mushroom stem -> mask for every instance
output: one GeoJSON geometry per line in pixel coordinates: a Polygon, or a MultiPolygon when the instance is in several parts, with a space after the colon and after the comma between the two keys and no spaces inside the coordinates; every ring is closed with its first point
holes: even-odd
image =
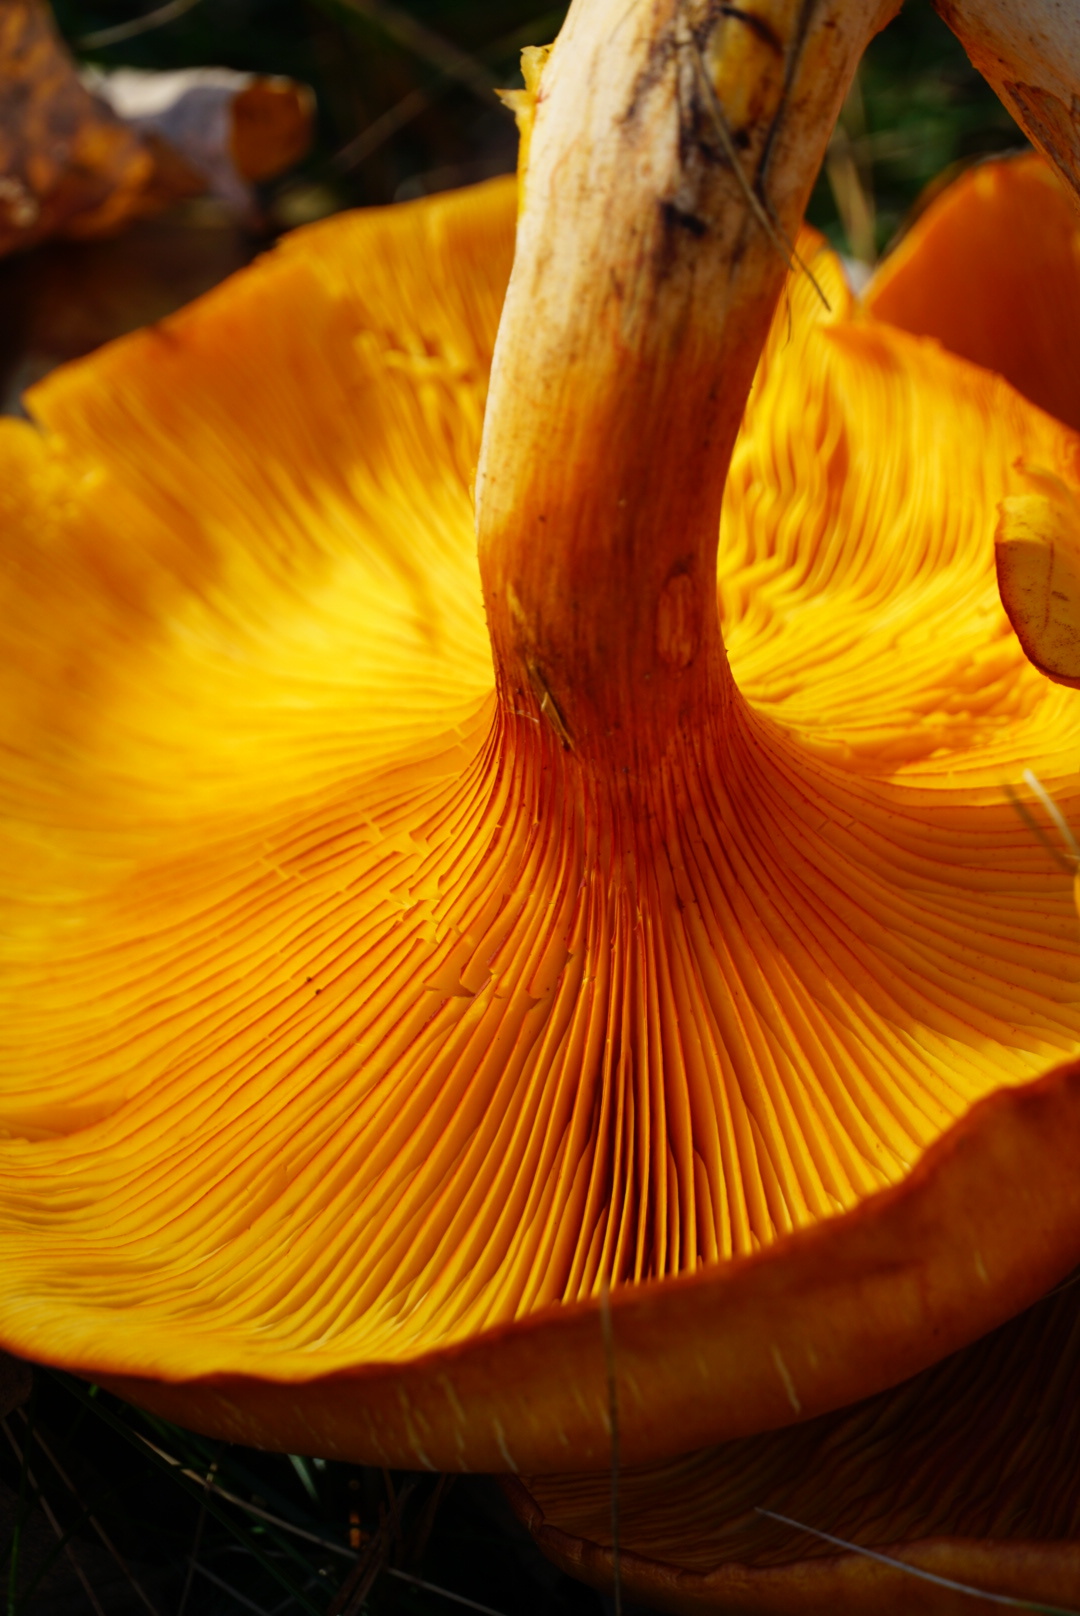
{"type": "Polygon", "coordinates": [[[1055,166],[1080,202],[1080,11],[1068,0],[934,0],[935,8],[963,44],[971,60],[995,90],[1001,100],[1033,142],[1055,166]]]}
{"type": "Polygon", "coordinates": [[[723,704],[727,678],[716,603],[716,558],[720,505],[729,459],[803,209],[852,74],[868,38],[894,14],[897,0],[756,0],[747,7],[696,0],[577,0],[542,73],[523,189],[515,263],[498,337],[477,484],[480,562],[503,705],[551,722],[563,746],[636,765],[655,755],[672,731],[723,704]]]}

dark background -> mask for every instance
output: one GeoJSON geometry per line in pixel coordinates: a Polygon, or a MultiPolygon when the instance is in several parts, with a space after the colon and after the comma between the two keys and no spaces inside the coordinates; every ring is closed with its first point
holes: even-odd
{"type": "MultiPolygon", "coordinates": [[[[314,89],[318,111],[315,145],[300,167],[257,189],[255,211],[242,221],[200,202],[154,220],[141,221],[116,240],[53,244],[0,261],[0,412],[19,413],[24,390],[58,363],[86,353],[105,340],[161,318],[249,260],[281,232],[347,207],[392,203],[512,170],[516,159],[516,126],[493,89],[519,85],[518,57],[522,45],[548,43],[557,32],[563,12],[541,0],[231,0],[174,0],[149,12],[155,0],[55,0],[56,16],[74,52],[89,65],[163,70],[197,66],[223,66],[302,79],[314,89]]],[[[1021,135],[926,0],[908,0],[900,16],[870,45],[811,202],[810,219],[855,260],[868,267],[895,237],[928,188],[979,156],[1020,145],[1021,135]]]]}
{"type": "MultiPolygon", "coordinates": [[[[181,67],[211,64],[290,75],[313,85],[319,104],[319,143],[300,175],[276,186],[279,223],[293,213],[384,203],[474,180],[513,167],[513,120],[479,89],[482,76],[505,88],[521,83],[516,62],[521,46],[551,41],[566,9],[537,0],[295,0],[200,0],[165,25],[113,44],[94,44],[95,37],[139,17],[149,6],[128,0],[55,0],[57,20],[79,56],[102,66],[181,67]],[[401,12],[468,53],[480,70],[474,90],[447,75],[444,64],[401,42],[401,12]],[[378,123],[420,90],[431,103],[393,132],[378,123]]],[[[951,165],[1019,143],[1014,125],[926,0],[908,0],[900,16],[872,43],[844,119],[862,181],[876,203],[875,248],[883,250],[924,187],[951,165]]],[[[831,186],[823,181],[814,197],[810,217],[840,245],[847,245],[831,186]]]]}

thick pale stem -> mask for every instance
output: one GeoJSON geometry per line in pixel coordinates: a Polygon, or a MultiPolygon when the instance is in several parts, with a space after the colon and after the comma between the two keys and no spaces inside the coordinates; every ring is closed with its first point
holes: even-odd
{"type": "Polygon", "coordinates": [[[1080,201],[1080,7],[1075,0],[933,0],[937,10],[961,40],[973,62],[1033,141],[1055,166],[1080,201]]]}
{"type": "Polygon", "coordinates": [[[866,40],[895,12],[897,0],[752,0],[748,6],[666,0],[576,0],[541,78],[519,226],[516,259],[498,340],[477,490],[481,570],[504,700],[551,722],[565,745],[641,762],[676,725],[723,698],[723,656],[716,605],[716,551],[721,497],[730,454],[803,209],[838,111],[866,40]]]}

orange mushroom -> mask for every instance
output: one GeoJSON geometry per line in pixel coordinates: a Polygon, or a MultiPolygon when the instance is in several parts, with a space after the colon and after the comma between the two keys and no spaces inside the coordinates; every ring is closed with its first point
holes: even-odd
{"type": "MultiPolygon", "coordinates": [[[[857,1405],[786,1429],[695,1452],[654,1467],[624,1470],[617,1481],[622,1592],[661,1611],[747,1616],[837,1616],[849,1610],[863,1616],[950,1616],[1010,1606],[1043,1611],[1074,1607],[1080,1587],[1080,1512],[1074,1479],[1080,1405],[1080,1289],[1073,1283],[978,1342],[908,1382],[857,1405]]],[[[510,1500],[549,1557],[573,1575],[603,1589],[614,1581],[610,1475],[567,1475],[504,1481],[510,1500]]]]}
{"type": "Polygon", "coordinates": [[[1072,427],[1080,429],[1080,210],[1051,168],[1036,153],[978,163],[936,195],[876,273],[864,296],[865,307],[877,318],[917,334],[935,337],[953,352],[1003,376],[1024,395],[1072,427]]]}
{"type": "Polygon", "coordinates": [[[603,1464],[610,1436],[600,1299],[609,1285],[625,1456],[631,1462],[811,1416],[909,1376],[1032,1301],[1080,1259],[1080,1074],[1058,1064],[1080,1050],[1080,956],[1070,887],[1005,794],[1030,765],[1076,818],[1080,709],[1029,667],[1000,610],[992,571],[992,522],[1024,456],[1080,487],[1076,437],[999,381],[908,335],[853,318],[835,261],[810,243],[760,359],[804,201],[860,48],[888,5],[784,0],[697,17],[676,4],[619,10],[582,0],[543,68],[486,416],[484,391],[512,251],[513,197],[504,185],[314,227],[185,313],[51,377],[28,397],[35,423],[1,423],[5,1030],[0,1152],[0,1338],[10,1350],[102,1379],[144,1404],[238,1440],[410,1465],[540,1469],[603,1464]],[[469,488],[478,457],[479,566],[469,488]]]}
{"type": "MultiPolygon", "coordinates": [[[[604,1589],[619,1581],[625,1594],[663,1610],[686,1613],[904,1616],[910,1611],[949,1613],[1011,1605],[1044,1610],[1074,1608],[1080,1593],[1080,1525],[1074,1480],[1080,1345],[1080,1290],[1074,1278],[1024,1314],[914,1379],[845,1410],[648,1466],[503,1481],[511,1502],[546,1553],[570,1573],[604,1589]]],[[[1080,263],[1075,248],[1080,221],[1041,157],[980,164],[937,196],[870,284],[864,303],[873,313],[997,369],[1042,403],[1072,398],[1069,321],[1057,317],[1080,300],[1080,263]]],[[[1076,592],[1061,575],[1071,552],[1068,533],[1047,544],[1048,511],[1069,524],[1069,489],[1027,468],[1028,492],[1005,500],[996,531],[998,576],[1006,606],[1011,607],[1006,568],[1034,570],[1021,545],[1056,566],[1051,611],[1034,647],[1019,634],[1025,651],[1045,654],[1051,618],[1076,635],[1076,592]]]]}
{"type": "MultiPolygon", "coordinates": [[[[1073,427],[1080,427],[1080,212],[1044,160],[1035,155],[981,164],[937,196],[872,282],[864,302],[873,315],[912,331],[935,336],[951,350],[1005,376],[1028,397],[1073,427]]],[[[1070,686],[1080,685],[1080,511],[1071,492],[1045,467],[1026,465],[1025,488],[1002,503],[996,534],[997,569],[1002,601],[1027,656],[1049,678],[1070,686]]]]}

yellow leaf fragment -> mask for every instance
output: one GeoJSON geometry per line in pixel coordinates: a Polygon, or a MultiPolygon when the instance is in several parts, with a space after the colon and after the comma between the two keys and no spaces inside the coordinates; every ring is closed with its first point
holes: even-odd
{"type": "Polygon", "coordinates": [[[1007,497],[1000,505],[995,544],[998,585],[1005,610],[1029,661],[1056,683],[1080,689],[1080,500],[1066,484],[1048,472],[1029,472],[1041,491],[1007,497]]]}

